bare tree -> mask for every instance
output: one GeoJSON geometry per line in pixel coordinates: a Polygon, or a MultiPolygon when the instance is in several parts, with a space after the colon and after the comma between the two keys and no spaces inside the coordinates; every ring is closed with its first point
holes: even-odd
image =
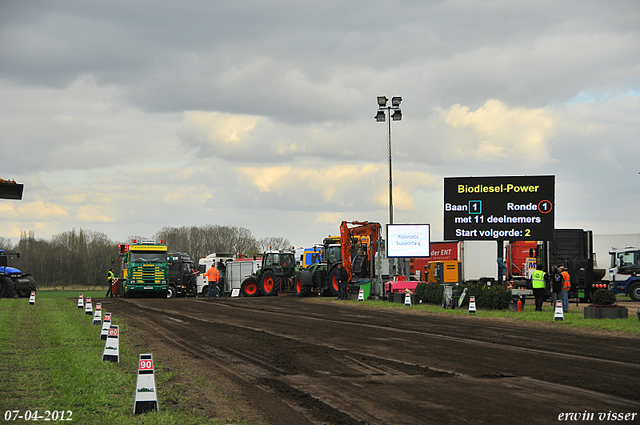
{"type": "Polygon", "coordinates": [[[6,251],[10,251],[13,250],[13,245],[10,239],[2,237],[0,237],[0,249],[2,249],[6,251]]]}
{"type": "Polygon", "coordinates": [[[15,265],[24,273],[31,273],[40,287],[61,285],[61,286],[84,285],[98,286],[106,284],[106,271],[110,265],[110,261],[117,253],[117,245],[104,234],[81,229],[77,231],[75,230],[54,235],[50,241],[36,239],[33,232],[23,233],[16,249],[21,255],[20,259],[15,261],[15,265]]]}
{"type": "Polygon", "coordinates": [[[278,250],[290,249],[292,246],[289,240],[285,238],[281,237],[268,237],[262,238],[258,241],[259,248],[264,251],[269,249],[278,250]]]}
{"type": "Polygon", "coordinates": [[[259,250],[257,248],[257,243],[250,230],[241,227],[231,226],[207,225],[200,227],[195,226],[178,228],[170,227],[164,227],[155,235],[156,239],[164,239],[170,251],[175,252],[184,252],[190,255],[194,259],[202,258],[211,253],[222,253],[252,255],[259,250]]]}

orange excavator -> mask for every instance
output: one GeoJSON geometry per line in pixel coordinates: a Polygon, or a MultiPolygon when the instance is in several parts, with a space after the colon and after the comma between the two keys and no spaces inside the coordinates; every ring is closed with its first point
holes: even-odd
{"type": "Polygon", "coordinates": [[[350,282],[354,277],[368,277],[371,259],[375,257],[376,243],[381,237],[381,224],[374,222],[360,222],[356,221],[352,222],[343,221],[340,226],[341,245],[343,266],[348,272],[350,282]]]}
{"type": "Polygon", "coordinates": [[[338,285],[336,277],[337,267],[340,262],[348,273],[350,283],[356,278],[370,277],[370,261],[375,255],[377,241],[381,239],[381,227],[380,223],[364,222],[351,222],[343,221],[340,226],[340,237],[329,237],[324,239],[322,251],[323,262],[312,264],[297,273],[295,286],[298,296],[305,297],[315,292],[327,296],[338,296],[338,285]]]}

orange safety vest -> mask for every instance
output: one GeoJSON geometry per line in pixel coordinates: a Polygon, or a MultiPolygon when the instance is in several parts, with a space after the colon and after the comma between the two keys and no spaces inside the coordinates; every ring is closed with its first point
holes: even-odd
{"type": "Polygon", "coordinates": [[[568,272],[566,271],[564,271],[561,273],[563,277],[563,285],[562,289],[565,290],[570,290],[571,284],[570,280],[570,276],[568,272]]]}
{"type": "Polygon", "coordinates": [[[208,281],[212,283],[218,283],[219,279],[219,273],[215,267],[213,266],[208,270],[207,275],[208,281]]]}

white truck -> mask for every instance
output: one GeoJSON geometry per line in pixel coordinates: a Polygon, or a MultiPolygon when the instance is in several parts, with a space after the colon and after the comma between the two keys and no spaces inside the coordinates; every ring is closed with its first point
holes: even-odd
{"type": "MultiPolygon", "coordinates": [[[[639,232],[634,234],[593,234],[593,250],[595,254],[595,261],[597,264],[593,267],[604,269],[612,267],[610,253],[611,251],[625,247],[640,247],[640,236],[639,232]]],[[[605,276],[603,280],[610,279],[610,276],[605,276]]]]}
{"type": "Polygon", "coordinates": [[[627,295],[634,301],[640,301],[640,249],[633,247],[627,247],[619,249],[615,249],[609,252],[611,260],[608,272],[610,282],[609,286],[610,290],[616,294],[627,295]]]}

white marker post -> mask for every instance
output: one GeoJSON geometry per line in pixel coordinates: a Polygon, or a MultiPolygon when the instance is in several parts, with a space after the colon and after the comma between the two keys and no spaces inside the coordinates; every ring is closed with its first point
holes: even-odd
{"type": "Polygon", "coordinates": [[[475,296],[470,296],[469,303],[468,313],[476,313],[476,309],[475,296]]]}
{"type": "Polygon", "coordinates": [[[85,314],[90,315],[94,314],[93,313],[93,310],[91,297],[87,297],[85,305],[85,314]]]}
{"type": "Polygon", "coordinates": [[[105,344],[102,360],[105,361],[105,360],[119,363],[119,325],[110,325],[105,344]]]}
{"type": "Polygon", "coordinates": [[[405,298],[404,305],[406,306],[410,306],[412,305],[411,300],[411,292],[408,288],[405,293],[405,298]]]}
{"type": "Polygon", "coordinates": [[[554,316],[554,321],[563,321],[564,319],[564,313],[561,300],[560,300],[556,302],[556,304],[554,316]]]}
{"type": "Polygon", "coordinates": [[[83,294],[79,294],[79,295],[77,303],[77,307],[81,309],[84,308],[83,294]]]}
{"type": "Polygon", "coordinates": [[[111,322],[111,313],[107,312],[106,311],[102,324],[101,334],[100,335],[102,340],[106,340],[107,338],[108,332],[110,328],[111,322]]]}
{"type": "Polygon", "coordinates": [[[361,288],[360,287],[358,296],[357,301],[364,301],[364,290],[361,288]]]}
{"type": "Polygon", "coordinates": [[[133,414],[140,414],[159,410],[155,380],[152,354],[139,354],[139,361],[138,372],[133,410],[133,414]]]}
{"type": "Polygon", "coordinates": [[[102,319],[102,311],[100,307],[100,303],[98,303],[94,312],[93,319],[93,324],[96,325],[101,325],[102,319]]]}
{"type": "Polygon", "coordinates": [[[35,291],[32,291],[30,295],[29,302],[30,305],[35,305],[35,291]]]}

